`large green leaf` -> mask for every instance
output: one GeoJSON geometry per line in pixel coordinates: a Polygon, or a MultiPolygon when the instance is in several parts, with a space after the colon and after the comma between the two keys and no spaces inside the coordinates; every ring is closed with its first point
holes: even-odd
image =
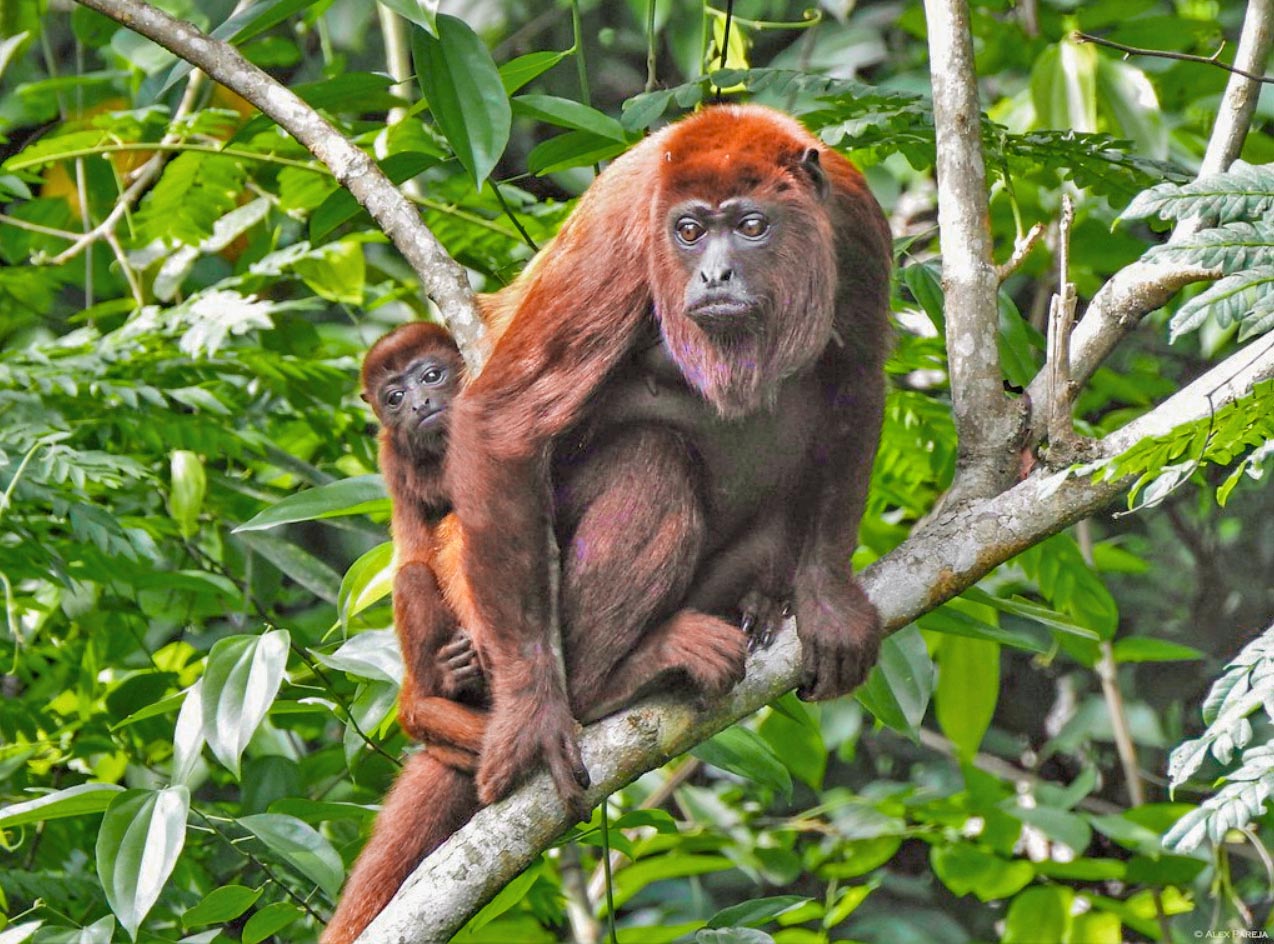
{"type": "Polygon", "coordinates": [[[771,748],[756,732],[740,725],[734,725],[692,749],[692,754],[707,763],[776,790],[790,797],[792,786],[790,774],[771,748]]]}
{"type": "Polygon", "coordinates": [[[104,817],[96,844],[97,873],[113,912],[134,940],[140,925],[163,891],[184,845],[190,797],[184,785],[157,790],[129,790],[114,798],[104,817]]]}
{"type": "Polygon", "coordinates": [[[291,866],[317,884],[334,900],[338,897],[344,874],[341,858],[328,840],[312,827],[295,817],[276,814],[258,814],[240,817],[238,822],[264,842],[269,848],[291,866]]]}
{"type": "Polygon", "coordinates": [[[419,81],[434,118],[462,164],[479,187],[487,179],[505,149],[510,134],[512,111],[498,71],[485,45],[467,24],[452,15],[438,15],[436,37],[423,30],[414,30],[412,48],[419,81]]]}
{"type": "Polygon", "coordinates": [[[243,752],[267,713],[280,687],[289,651],[290,637],[286,630],[272,630],[259,636],[243,635],[223,638],[213,645],[203,679],[200,695],[205,739],[218,760],[238,776],[243,752]]]}
{"type": "Polygon", "coordinates": [[[935,669],[920,633],[912,626],[887,638],[882,645],[879,659],[865,683],[855,693],[855,698],[884,724],[913,738],[927,708],[934,687],[935,669]]]}
{"type": "Polygon", "coordinates": [[[117,785],[106,783],[86,783],[47,794],[39,797],[0,808],[0,828],[8,828],[60,818],[92,814],[104,811],[123,789],[117,785]]]}
{"type": "Polygon", "coordinates": [[[385,512],[389,509],[389,500],[383,477],[379,474],[367,474],[337,481],[289,495],[265,509],[234,529],[234,533],[269,529],[283,524],[357,514],[385,512]]]}
{"type": "Polygon", "coordinates": [[[951,740],[962,758],[969,761],[976,753],[993,716],[1000,688],[1000,647],[997,643],[963,636],[948,636],[942,640],[937,656],[938,666],[938,682],[934,695],[936,717],[942,730],[951,740]]]}

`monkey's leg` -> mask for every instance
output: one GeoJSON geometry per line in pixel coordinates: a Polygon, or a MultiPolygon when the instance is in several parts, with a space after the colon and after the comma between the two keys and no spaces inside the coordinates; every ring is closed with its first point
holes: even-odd
{"type": "Polygon", "coordinates": [[[744,640],[736,627],[704,613],[680,609],[700,560],[705,534],[698,465],[678,434],[658,427],[637,427],[625,431],[588,459],[585,468],[569,482],[563,520],[573,529],[564,553],[561,597],[568,681],[573,709],[580,720],[592,720],[618,709],[671,673],[682,673],[704,694],[718,694],[740,681],[746,654],[744,640]]]}

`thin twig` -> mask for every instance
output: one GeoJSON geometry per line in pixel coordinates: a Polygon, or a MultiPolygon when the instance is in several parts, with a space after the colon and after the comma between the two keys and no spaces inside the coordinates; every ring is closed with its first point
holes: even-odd
{"type": "MultiPolygon", "coordinates": [[[[1146,801],[1145,788],[1140,774],[1136,745],[1133,739],[1126,706],[1118,681],[1118,666],[1111,639],[1102,639],[1099,644],[1100,657],[1096,666],[1112,727],[1112,733],[1125,779],[1130,806],[1141,807],[1146,801]]],[[[1076,524],[1076,535],[1083,560],[1090,568],[1094,566],[1091,520],[1085,519],[1076,524]]],[[[1163,940],[1172,940],[1160,890],[1154,888],[1151,894],[1163,940]]]]}
{"type": "Polygon", "coordinates": [[[997,280],[1002,283],[1019,268],[1045,232],[1045,226],[1041,223],[1035,223],[1024,236],[1015,241],[1015,246],[1012,254],[1006,262],[996,267],[997,280]]]}
{"type": "Polygon", "coordinates": [[[1071,34],[1072,40],[1078,44],[1089,43],[1117,50],[1125,54],[1186,61],[1215,66],[1224,70],[1261,83],[1274,84],[1274,77],[1257,74],[1230,65],[1219,60],[1219,56],[1225,47],[1225,42],[1210,56],[1204,56],[1131,46],[1081,32],[1076,31],[1071,34]]]}
{"type": "Polygon", "coordinates": [[[647,78],[644,91],[651,92],[657,87],[657,73],[656,69],[657,61],[657,40],[655,30],[656,0],[648,0],[647,7],[647,78]]]}
{"type": "Polygon", "coordinates": [[[598,944],[601,938],[601,926],[594,914],[594,909],[585,885],[578,844],[569,841],[558,850],[558,867],[561,877],[561,884],[573,944],[598,944]]]}
{"type": "Polygon", "coordinates": [[[1075,440],[1072,416],[1073,391],[1070,370],[1070,337],[1073,327],[1077,300],[1075,286],[1069,279],[1070,232],[1074,213],[1071,197],[1063,194],[1058,240],[1059,289],[1050,302],[1047,341],[1047,358],[1049,373],[1049,409],[1048,432],[1050,448],[1061,453],[1060,462],[1068,462],[1075,440]]]}
{"type": "MultiPolygon", "coordinates": [[[[638,809],[659,809],[674,794],[676,790],[700,769],[703,763],[695,757],[689,755],[638,807],[638,809]]],[[[600,898],[609,880],[609,874],[604,863],[598,863],[590,879],[588,889],[592,900],[600,898]]],[[[621,864],[625,854],[617,850],[612,850],[609,854],[609,867],[611,871],[617,870],[621,864]]],[[[630,838],[636,838],[654,832],[650,827],[637,827],[624,832],[630,838]]]]}

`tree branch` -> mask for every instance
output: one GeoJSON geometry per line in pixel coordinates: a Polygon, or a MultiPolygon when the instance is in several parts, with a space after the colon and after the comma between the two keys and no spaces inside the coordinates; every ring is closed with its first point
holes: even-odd
{"type": "Polygon", "coordinates": [[[415,208],[381,171],[369,156],[353,144],[293,92],[247,60],[232,45],[210,37],[188,22],[178,20],[140,0],[78,0],[81,4],[103,14],[174,53],[256,106],[309,150],[363,206],[406,259],[457,341],[471,374],[482,367],[484,331],[464,269],[453,260],[421,220],[415,208]]]}
{"type": "Polygon", "coordinates": [[[1022,421],[1022,408],[1003,394],[1003,376],[998,353],[998,274],[992,258],[988,198],[981,142],[980,114],[968,9],[966,0],[925,0],[937,149],[938,206],[947,345],[954,419],[959,441],[956,478],[950,500],[995,494],[1012,481],[1018,468],[1014,451],[1022,421]]]}

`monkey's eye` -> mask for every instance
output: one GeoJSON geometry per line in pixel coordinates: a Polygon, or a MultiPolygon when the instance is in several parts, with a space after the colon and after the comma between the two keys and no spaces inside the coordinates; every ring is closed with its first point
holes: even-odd
{"type": "Polygon", "coordinates": [[[702,238],[706,231],[700,223],[692,218],[686,217],[681,219],[676,223],[675,230],[677,237],[683,244],[690,245],[702,238]]]}
{"type": "Polygon", "coordinates": [[[757,239],[765,235],[770,230],[770,223],[765,217],[758,215],[752,215],[743,219],[737,226],[737,231],[746,238],[757,239]]]}
{"type": "Polygon", "coordinates": [[[385,404],[393,408],[398,407],[403,401],[405,394],[403,390],[399,389],[395,389],[386,393],[383,399],[385,404]]]}
{"type": "Polygon", "coordinates": [[[442,382],[445,377],[445,372],[442,368],[436,367],[432,367],[425,370],[421,376],[421,382],[430,386],[435,386],[442,382]]]}

